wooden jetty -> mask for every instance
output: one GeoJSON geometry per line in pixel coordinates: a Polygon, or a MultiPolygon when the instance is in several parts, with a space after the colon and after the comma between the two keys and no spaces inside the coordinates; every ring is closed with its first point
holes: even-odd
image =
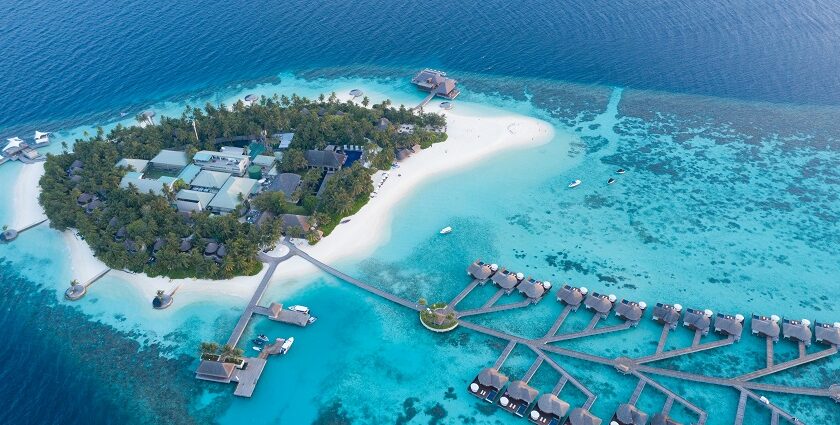
{"type": "Polygon", "coordinates": [[[87,292],[87,288],[110,272],[113,269],[107,268],[101,272],[91,278],[85,282],[80,284],[74,284],[69,287],[65,292],[65,298],[69,300],[74,301],[81,299],[87,292]]]}
{"type": "Polygon", "coordinates": [[[0,242],[10,242],[16,239],[20,234],[41,224],[42,224],[49,220],[45,218],[41,220],[34,223],[28,225],[20,229],[6,229],[0,233],[0,242]]]}

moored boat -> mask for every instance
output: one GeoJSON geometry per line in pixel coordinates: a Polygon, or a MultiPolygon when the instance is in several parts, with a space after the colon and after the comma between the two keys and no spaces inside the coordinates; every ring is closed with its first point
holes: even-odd
{"type": "Polygon", "coordinates": [[[579,186],[582,182],[581,180],[577,179],[576,179],[568,185],[569,188],[573,188],[579,186]]]}
{"type": "Polygon", "coordinates": [[[442,235],[451,233],[453,229],[449,226],[448,226],[444,228],[438,233],[442,234],[442,235]]]}
{"type": "Polygon", "coordinates": [[[279,353],[282,354],[286,354],[290,349],[294,342],[294,337],[289,337],[291,338],[286,339],[281,346],[279,353]]]}
{"type": "Polygon", "coordinates": [[[608,180],[608,184],[612,184],[616,182],[617,180],[613,178],[609,178],[608,180]]]}

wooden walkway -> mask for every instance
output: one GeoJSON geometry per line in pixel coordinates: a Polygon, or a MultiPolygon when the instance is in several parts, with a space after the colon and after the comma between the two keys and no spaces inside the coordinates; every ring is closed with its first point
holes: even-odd
{"type": "Polygon", "coordinates": [[[635,360],[638,363],[647,363],[680,356],[730,345],[734,343],[734,338],[730,337],[724,339],[699,345],[695,345],[685,348],[659,352],[656,354],[639,358],[635,360]]]}
{"type": "Polygon", "coordinates": [[[270,279],[273,275],[280,261],[274,261],[269,264],[264,276],[254,293],[249,303],[246,307],[226,343],[228,345],[232,347],[237,346],[248,324],[254,313],[255,309],[258,305],[268,286],[270,279]]]}
{"type": "Polygon", "coordinates": [[[448,304],[449,307],[453,309],[465,298],[469,295],[469,293],[477,287],[482,281],[478,279],[474,279],[467,287],[452,300],[448,304]]]}
{"type": "Polygon", "coordinates": [[[772,374],[794,367],[808,363],[836,354],[838,350],[837,347],[833,347],[808,355],[802,356],[793,360],[785,362],[737,377],[736,379],[743,381],[747,381],[772,374]]]}
{"type": "Polygon", "coordinates": [[[88,287],[103,277],[111,271],[112,269],[108,268],[94,276],[88,280],[84,283],[83,284],[86,288],[88,287]]]}
{"type": "Polygon", "coordinates": [[[363,282],[341,272],[326,264],[319,261],[303,251],[288,241],[282,242],[289,247],[290,252],[309,262],[325,272],[368,292],[395,303],[419,312],[421,308],[415,303],[387,292],[363,282]]]}
{"type": "Polygon", "coordinates": [[[437,87],[436,87],[432,89],[432,90],[414,109],[422,111],[425,106],[436,96],[436,91],[437,87]]]}

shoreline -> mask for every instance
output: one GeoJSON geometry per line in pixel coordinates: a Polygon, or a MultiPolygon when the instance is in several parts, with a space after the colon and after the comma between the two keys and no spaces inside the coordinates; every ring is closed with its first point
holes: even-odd
{"type": "MultiPolygon", "coordinates": [[[[386,182],[377,190],[377,194],[355,214],[345,218],[351,220],[336,227],[331,234],[313,246],[301,246],[306,252],[324,262],[344,261],[362,257],[390,239],[394,208],[418,187],[436,177],[466,168],[485,158],[504,150],[542,145],[553,139],[556,130],[547,122],[491,106],[458,103],[453,110],[439,112],[447,116],[447,140],[423,150],[400,163],[398,168],[392,169],[386,182]]],[[[150,303],[158,288],[169,292],[177,288],[178,301],[165,311],[174,312],[195,302],[211,300],[219,296],[234,297],[247,301],[263,276],[264,270],[253,276],[242,276],[226,280],[188,279],[173,279],[113,270],[108,276],[130,286],[129,291],[139,295],[150,303]]],[[[15,215],[11,223],[25,225],[35,220],[30,217],[46,217],[36,197],[39,192],[38,181],[44,172],[43,164],[26,165],[18,175],[13,199],[15,215]]],[[[69,252],[72,263],[70,268],[73,278],[83,282],[108,267],[96,258],[87,244],[76,238],[72,232],[66,231],[61,237],[69,252]]],[[[278,268],[271,280],[294,279],[318,273],[318,269],[300,258],[290,258],[278,268]]],[[[303,285],[299,283],[283,286],[284,292],[300,289],[303,285]]],[[[351,96],[347,95],[340,100],[349,100],[351,96]]]]}

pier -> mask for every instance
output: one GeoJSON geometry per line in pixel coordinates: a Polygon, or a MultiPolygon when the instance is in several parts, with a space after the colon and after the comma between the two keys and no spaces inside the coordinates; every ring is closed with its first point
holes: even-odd
{"type": "MultiPolygon", "coordinates": [[[[528,383],[542,364],[547,364],[562,376],[549,393],[559,396],[569,383],[587,397],[581,408],[587,413],[594,404],[598,396],[553,359],[549,354],[612,367],[622,373],[635,376],[638,380],[630,398],[630,404],[637,404],[645,388],[651,388],[667,397],[659,416],[667,417],[674,403],[695,414],[697,425],[704,425],[709,417],[705,410],[654,380],[651,376],[661,376],[686,381],[731,388],[739,393],[739,405],[747,399],[760,400],[761,405],[770,410],[772,423],[778,423],[779,417],[795,424],[801,424],[794,417],[772,402],[757,395],[755,391],[817,397],[828,397],[840,402],[840,382],[825,388],[759,383],[755,379],[811,363],[838,353],[834,345],[816,353],[806,354],[804,350],[805,343],[800,341],[800,356],[796,359],[776,364],[772,360],[772,347],[768,344],[767,368],[732,377],[703,376],[702,371],[690,372],[648,365],[661,360],[672,359],[698,352],[729,347],[740,338],[742,316],[718,315],[716,326],[725,337],[701,344],[702,336],[706,333],[701,329],[688,329],[693,333],[691,343],[688,347],[665,350],[665,343],[670,333],[680,331],[673,316],[664,323],[657,339],[655,352],[633,358],[625,357],[613,358],[556,346],[556,342],[593,337],[619,331],[635,329],[632,319],[620,324],[598,327],[598,323],[606,318],[605,312],[613,307],[596,304],[613,303],[614,296],[606,297],[592,293],[599,298],[591,304],[599,307],[584,329],[557,334],[561,326],[580,304],[581,297],[571,303],[563,302],[563,309],[542,337],[534,339],[522,337],[464,320],[473,315],[487,314],[519,308],[533,308],[537,305],[528,300],[498,305],[498,300],[510,291],[502,287],[479,308],[460,311],[455,308],[478,286],[488,280],[473,277],[449,304],[458,319],[460,327],[506,341],[506,345],[490,369],[498,371],[518,344],[530,349],[536,357],[521,381],[528,383]]],[[[415,303],[351,277],[312,257],[285,239],[282,243],[291,249],[286,257],[296,255],[329,274],[371,294],[413,311],[419,311],[420,307],[415,303]]],[[[257,305],[276,266],[275,262],[270,266],[229,341],[237,342],[252,314],[265,314],[265,308],[257,305]]],[[[738,416],[743,416],[745,409],[739,409],[738,416]]],[[[498,390],[502,389],[507,382],[506,378],[498,390]]]]}
{"type": "Polygon", "coordinates": [[[65,298],[69,300],[74,301],[78,300],[84,296],[87,292],[88,287],[109,273],[113,269],[107,268],[101,272],[91,278],[85,282],[80,284],[79,283],[73,284],[65,291],[65,298]]]}
{"type": "Polygon", "coordinates": [[[14,240],[22,233],[28,230],[38,226],[48,221],[46,218],[41,220],[23,227],[23,228],[17,230],[8,228],[3,230],[0,234],[0,242],[10,242],[14,240]]]}

